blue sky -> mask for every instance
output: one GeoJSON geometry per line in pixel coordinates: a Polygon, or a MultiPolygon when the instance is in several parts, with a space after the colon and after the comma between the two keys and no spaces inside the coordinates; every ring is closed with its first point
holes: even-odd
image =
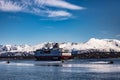
{"type": "Polygon", "coordinates": [[[95,38],[103,38],[116,39],[120,40],[120,0],[0,0],[0,44],[28,44],[33,45],[44,42],[84,42],[94,37],[95,38]]]}

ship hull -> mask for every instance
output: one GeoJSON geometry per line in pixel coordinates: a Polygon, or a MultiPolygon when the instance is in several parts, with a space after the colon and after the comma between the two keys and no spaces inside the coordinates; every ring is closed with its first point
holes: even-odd
{"type": "Polygon", "coordinates": [[[70,56],[35,56],[36,60],[41,61],[58,61],[63,60],[72,59],[72,57],[70,56]]]}
{"type": "Polygon", "coordinates": [[[45,61],[59,61],[60,59],[60,57],[58,56],[36,56],[36,58],[35,56],[36,60],[45,61]]]}

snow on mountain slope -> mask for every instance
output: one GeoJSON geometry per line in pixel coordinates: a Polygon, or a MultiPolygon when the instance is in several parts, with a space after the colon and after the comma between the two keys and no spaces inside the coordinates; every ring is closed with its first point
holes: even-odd
{"type": "MultiPolygon", "coordinates": [[[[64,43],[59,43],[59,47],[65,49],[72,51],[73,50],[87,51],[94,50],[104,51],[108,52],[111,51],[120,52],[120,41],[115,39],[99,39],[91,38],[90,40],[85,43],[72,43],[68,42],[64,43]]],[[[44,42],[46,43],[39,44],[34,46],[24,45],[13,45],[15,46],[11,45],[0,45],[0,53],[7,52],[29,52],[34,51],[38,49],[45,48],[52,48],[55,43],[50,42],[48,43],[44,42]]]]}
{"type": "Polygon", "coordinates": [[[87,42],[84,44],[90,49],[96,49],[108,51],[113,50],[118,52],[119,50],[120,52],[120,41],[113,39],[97,39],[93,38],[91,39],[87,42]]]}
{"type": "Polygon", "coordinates": [[[9,52],[26,52],[33,51],[32,47],[28,45],[1,45],[0,48],[0,53],[9,52]]]}
{"type": "Polygon", "coordinates": [[[60,47],[65,49],[72,50],[87,50],[90,49],[88,50],[93,49],[97,49],[97,50],[109,52],[111,50],[113,50],[119,52],[120,50],[120,41],[119,40],[111,39],[99,39],[91,38],[88,42],[84,43],[79,43],[75,44],[71,43],[66,43],[60,44],[60,47]]]}

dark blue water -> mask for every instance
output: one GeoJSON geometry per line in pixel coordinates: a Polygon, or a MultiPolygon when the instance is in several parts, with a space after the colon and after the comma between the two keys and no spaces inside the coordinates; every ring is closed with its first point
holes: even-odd
{"type": "Polygon", "coordinates": [[[63,63],[59,61],[43,61],[25,60],[11,60],[9,65],[8,63],[7,65],[6,61],[0,61],[0,80],[120,80],[120,59],[112,59],[113,61],[114,61],[114,64],[108,64],[108,63],[111,59],[102,59],[96,60],[98,59],[81,59],[77,60],[72,60],[66,61],[63,63]]]}

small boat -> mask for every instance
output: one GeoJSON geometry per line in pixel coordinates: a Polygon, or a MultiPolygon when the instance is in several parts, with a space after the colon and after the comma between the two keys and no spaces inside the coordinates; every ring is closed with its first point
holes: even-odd
{"type": "Polygon", "coordinates": [[[113,64],[114,62],[113,61],[109,61],[108,64],[113,64]]]}
{"type": "Polygon", "coordinates": [[[47,61],[48,60],[57,61],[71,59],[72,57],[71,51],[70,53],[68,50],[64,50],[61,48],[59,48],[59,44],[57,43],[52,47],[54,48],[49,49],[51,48],[44,49],[46,48],[39,49],[34,52],[36,54],[34,55],[37,60],[46,60],[47,61]]]}
{"type": "Polygon", "coordinates": [[[9,60],[5,62],[8,64],[11,62],[9,60]]]}

